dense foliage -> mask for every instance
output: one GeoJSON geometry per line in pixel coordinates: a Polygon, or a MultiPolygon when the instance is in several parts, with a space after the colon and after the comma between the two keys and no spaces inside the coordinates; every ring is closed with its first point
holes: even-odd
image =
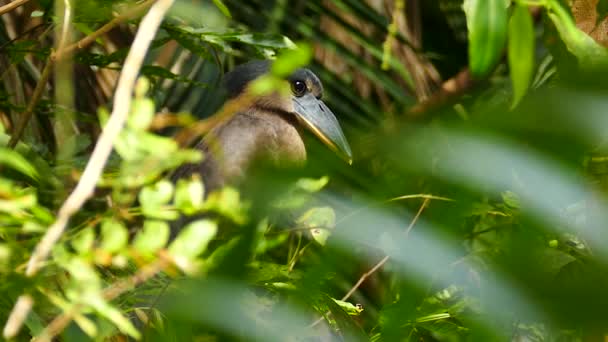
{"type": "Polygon", "coordinates": [[[0,316],[4,339],[71,340],[231,340],[516,341],[599,341],[608,338],[607,150],[608,0],[442,0],[236,1],[12,0],[0,4],[0,316]],[[206,156],[190,147],[215,124],[228,117],[257,93],[274,90],[278,79],[307,64],[324,82],[326,103],[336,114],[353,149],[354,163],[349,166],[312,136],[307,138],[308,162],[304,168],[278,170],[260,165],[242,186],[207,192],[200,176],[173,182],[171,175],[181,164],[198,162],[206,156]],[[248,93],[224,104],[218,88],[221,74],[250,59],[276,59],[271,75],[257,81],[248,93]],[[184,214],[195,218],[178,227],[184,214]],[[105,159],[104,146],[113,150],[105,159]]]}

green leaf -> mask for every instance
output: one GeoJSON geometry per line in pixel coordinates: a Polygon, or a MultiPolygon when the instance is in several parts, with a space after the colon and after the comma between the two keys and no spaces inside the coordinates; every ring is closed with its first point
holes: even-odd
{"type": "Polygon", "coordinates": [[[578,28],[566,9],[556,0],[548,0],[548,8],[550,9],[549,16],[554,24],[559,34],[570,53],[577,57],[579,64],[582,68],[591,68],[599,66],[606,66],[608,63],[608,49],[600,45],[592,38],[578,28]]]}
{"type": "Polygon", "coordinates": [[[80,254],[84,254],[90,252],[92,249],[95,238],[95,234],[92,228],[85,228],[80,232],[72,239],[71,243],[75,250],[80,254]]]}
{"type": "Polygon", "coordinates": [[[331,233],[331,230],[335,227],[336,221],[336,216],[334,210],[330,207],[315,207],[317,208],[312,208],[305,212],[297,221],[298,225],[304,228],[309,228],[313,239],[323,246],[326,242],[331,233]]]}
{"type": "Polygon", "coordinates": [[[272,68],[272,73],[276,76],[281,77],[285,77],[289,75],[298,68],[308,65],[312,57],[312,46],[301,42],[295,49],[284,50],[273,63],[272,68]]]}
{"type": "Polygon", "coordinates": [[[332,298],[333,301],[340,306],[340,308],[350,315],[356,316],[363,312],[363,308],[359,305],[353,305],[352,303],[332,298]]]}
{"type": "Polygon", "coordinates": [[[174,211],[171,207],[167,205],[173,196],[173,184],[167,180],[161,180],[153,185],[144,187],[139,194],[139,199],[142,206],[142,211],[144,215],[150,218],[164,219],[169,220],[175,219],[178,217],[178,213],[174,211]]]}
{"type": "Polygon", "coordinates": [[[136,235],[133,246],[139,253],[146,254],[151,254],[159,250],[165,246],[169,238],[170,229],[167,223],[162,221],[148,220],[144,221],[143,229],[136,235]]]}
{"type": "Polygon", "coordinates": [[[357,312],[356,306],[343,301],[338,301],[332,298],[327,297],[326,304],[333,317],[335,325],[345,341],[369,341],[369,339],[361,327],[355,322],[351,316],[351,312],[357,312]],[[347,310],[352,311],[347,313],[347,310]]]}
{"type": "Polygon", "coordinates": [[[329,181],[329,177],[323,176],[318,179],[310,178],[303,178],[299,179],[296,183],[297,188],[311,193],[320,191],[322,189],[327,185],[329,181]]]}
{"type": "Polygon", "coordinates": [[[469,64],[472,75],[476,77],[484,77],[491,71],[501,58],[505,44],[507,28],[507,8],[505,0],[465,0],[463,7],[466,13],[468,30],[469,44],[469,64]]]}
{"type": "Polygon", "coordinates": [[[142,189],[139,195],[139,199],[143,206],[157,206],[168,203],[170,201],[173,194],[173,187],[172,183],[167,180],[162,180],[150,186],[147,186],[142,189]]]}
{"type": "Polygon", "coordinates": [[[104,219],[101,225],[101,249],[102,249],[109,253],[115,253],[121,250],[127,245],[128,241],[128,231],[122,222],[111,219],[104,219]]]}
{"type": "Polygon", "coordinates": [[[247,220],[246,210],[247,206],[241,201],[239,191],[230,187],[225,187],[217,191],[210,193],[203,206],[205,210],[212,210],[230,219],[238,224],[244,224],[247,220]]]}
{"type": "Polygon", "coordinates": [[[203,206],[204,192],[204,187],[203,182],[198,178],[196,178],[191,180],[181,179],[177,182],[175,194],[175,200],[174,200],[176,208],[187,215],[191,215],[200,210],[203,206]]]}
{"type": "Polygon", "coordinates": [[[172,243],[169,247],[170,254],[175,257],[180,257],[188,259],[194,259],[205,251],[209,243],[215,236],[217,232],[217,225],[215,222],[208,220],[201,220],[190,223],[186,226],[172,243]]]}
{"type": "Polygon", "coordinates": [[[516,4],[509,24],[508,59],[514,95],[512,105],[513,108],[519,103],[528,90],[534,69],[535,34],[532,17],[527,6],[516,4]]]}
{"type": "Polygon", "coordinates": [[[121,311],[114,307],[109,303],[103,299],[100,295],[88,295],[87,298],[87,303],[92,307],[101,315],[106,318],[113,323],[123,332],[127,334],[136,339],[139,339],[141,336],[139,332],[127,317],[124,316],[121,311]]]}
{"type": "Polygon", "coordinates": [[[34,180],[38,181],[40,179],[39,175],[37,171],[22,155],[15,151],[11,149],[5,148],[0,148],[0,164],[7,166],[34,180]]]}
{"type": "Polygon", "coordinates": [[[130,115],[127,123],[129,128],[138,131],[142,131],[147,130],[151,123],[154,117],[155,113],[155,104],[151,99],[147,98],[137,98],[133,100],[130,115]]]}
{"type": "Polygon", "coordinates": [[[216,6],[226,17],[231,18],[233,18],[232,17],[228,8],[222,1],[223,0],[212,0],[213,2],[216,6]]]}

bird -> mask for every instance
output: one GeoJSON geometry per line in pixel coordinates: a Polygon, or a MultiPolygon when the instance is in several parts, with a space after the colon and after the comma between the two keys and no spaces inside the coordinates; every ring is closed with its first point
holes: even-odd
{"type": "MultiPolygon", "coordinates": [[[[340,125],[332,112],[322,100],[324,90],[320,80],[309,68],[299,68],[289,75],[282,84],[286,89],[257,97],[246,106],[237,110],[235,114],[209,131],[195,147],[203,152],[204,158],[199,164],[187,164],[178,169],[173,176],[174,180],[198,174],[203,181],[207,193],[227,185],[237,185],[245,180],[252,165],[260,159],[277,167],[288,165],[301,166],[307,161],[307,151],[303,136],[307,130],[350,164],[352,160],[352,151],[340,125]]],[[[229,99],[233,99],[244,93],[251,82],[271,72],[272,60],[256,60],[237,66],[223,76],[222,86],[229,99]]]]}

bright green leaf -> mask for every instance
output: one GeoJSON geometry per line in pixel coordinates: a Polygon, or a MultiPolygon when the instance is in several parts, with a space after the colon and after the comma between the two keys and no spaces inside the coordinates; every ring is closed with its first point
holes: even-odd
{"type": "Polygon", "coordinates": [[[39,180],[39,175],[37,171],[22,155],[15,151],[11,149],[7,148],[0,148],[0,165],[4,165],[17,171],[25,175],[34,180],[39,180]]]}
{"type": "Polygon", "coordinates": [[[359,315],[362,311],[363,313],[363,308],[359,305],[353,305],[352,303],[332,298],[333,301],[341,307],[344,311],[350,315],[359,315]]]}
{"type": "Polygon", "coordinates": [[[141,191],[139,195],[139,199],[143,206],[156,206],[168,203],[170,201],[173,194],[173,187],[172,183],[166,180],[162,180],[152,185],[144,187],[141,191]]]}
{"type": "Polygon", "coordinates": [[[550,9],[549,16],[556,27],[559,34],[570,53],[577,57],[580,66],[584,68],[592,68],[598,66],[606,66],[608,63],[608,49],[600,45],[592,38],[578,28],[567,10],[562,7],[558,0],[548,0],[548,6],[550,9]]]}
{"type": "Polygon", "coordinates": [[[279,77],[285,77],[289,75],[298,68],[302,67],[308,64],[312,57],[312,47],[307,44],[301,43],[294,49],[285,50],[279,54],[278,58],[273,62],[272,69],[273,74],[279,77]]]}
{"type": "Polygon", "coordinates": [[[527,6],[520,5],[516,5],[509,23],[508,59],[514,95],[513,100],[512,107],[516,106],[526,93],[529,87],[534,69],[535,34],[532,17],[527,6]]]}
{"type": "Polygon", "coordinates": [[[133,246],[138,252],[144,254],[150,254],[159,250],[165,246],[169,238],[170,229],[167,223],[162,221],[147,220],[144,222],[143,229],[136,235],[133,246]]]}
{"type": "Polygon", "coordinates": [[[323,176],[318,179],[308,178],[303,178],[299,179],[296,183],[296,188],[304,190],[308,192],[317,192],[319,191],[327,185],[329,181],[329,177],[325,176],[323,176]]]}
{"type": "Polygon", "coordinates": [[[101,249],[102,249],[109,253],[115,253],[119,251],[127,245],[128,241],[128,231],[122,222],[117,221],[113,219],[105,219],[101,225],[101,249]]]}
{"type": "Polygon", "coordinates": [[[92,249],[95,238],[95,234],[92,228],[85,228],[74,237],[71,241],[71,243],[75,250],[80,254],[84,254],[90,252],[92,249]]]}
{"type": "Polygon", "coordinates": [[[507,5],[504,0],[465,0],[463,7],[466,12],[469,42],[469,64],[472,75],[476,77],[484,77],[491,71],[501,58],[505,44],[507,28],[507,5]]]}
{"type": "Polygon", "coordinates": [[[114,307],[100,296],[96,295],[87,296],[87,303],[92,307],[101,315],[106,318],[113,323],[123,332],[127,334],[136,339],[138,339],[141,337],[139,332],[133,325],[129,319],[123,315],[121,311],[114,307]]]}
{"type": "Polygon", "coordinates": [[[210,241],[214,238],[217,231],[217,225],[215,222],[208,220],[199,220],[189,224],[185,227],[171,244],[169,247],[170,254],[175,257],[181,257],[189,259],[193,259],[205,251],[210,241]]]}
{"type": "Polygon", "coordinates": [[[315,207],[317,208],[312,208],[305,212],[297,221],[299,226],[310,229],[311,237],[321,245],[325,245],[326,241],[331,233],[331,230],[335,227],[336,221],[336,216],[334,210],[329,207],[315,207]]]}
{"type": "Polygon", "coordinates": [[[202,208],[204,196],[204,187],[203,182],[198,178],[196,178],[191,180],[181,179],[177,182],[174,201],[177,209],[178,209],[187,215],[191,215],[202,208]]]}
{"type": "Polygon", "coordinates": [[[223,0],[212,0],[213,2],[216,6],[226,17],[230,18],[232,17],[228,8],[222,1],[223,0]]]}
{"type": "Polygon", "coordinates": [[[154,117],[155,113],[155,104],[151,99],[147,98],[137,98],[133,100],[130,115],[128,119],[128,124],[129,128],[139,131],[146,130],[150,125],[154,117]]]}

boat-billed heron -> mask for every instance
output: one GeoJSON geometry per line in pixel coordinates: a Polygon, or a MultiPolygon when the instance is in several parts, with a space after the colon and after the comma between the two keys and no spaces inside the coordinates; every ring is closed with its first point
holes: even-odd
{"type": "MultiPolygon", "coordinates": [[[[318,77],[309,69],[301,68],[290,75],[284,84],[290,87],[289,92],[276,92],[256,98],[251,105],[241,109],[227,120],[211,130],[196,147],[204,151],[204,160],[199,164],[186,165],[177,171],[175,178],[179,178],[197,173],[201,175],[207,189],[213,190],[228,184],[234,184],[245,178],[248,170],[255,160],[262,159],[276,166],[287,164],[301,164],[307,159],[307,152],[302,135],[306,129],[311,132],[324,143],[350,163],[352,159],[351,149],[335,116],[321,99],[323,95],[323,86],[318,77]]],[[[223,77],[223,85],[230,98],[235,98],[245,91],[250,82],[270,71],[271,61],[253,61],[236,67],[223,77]]]]}

